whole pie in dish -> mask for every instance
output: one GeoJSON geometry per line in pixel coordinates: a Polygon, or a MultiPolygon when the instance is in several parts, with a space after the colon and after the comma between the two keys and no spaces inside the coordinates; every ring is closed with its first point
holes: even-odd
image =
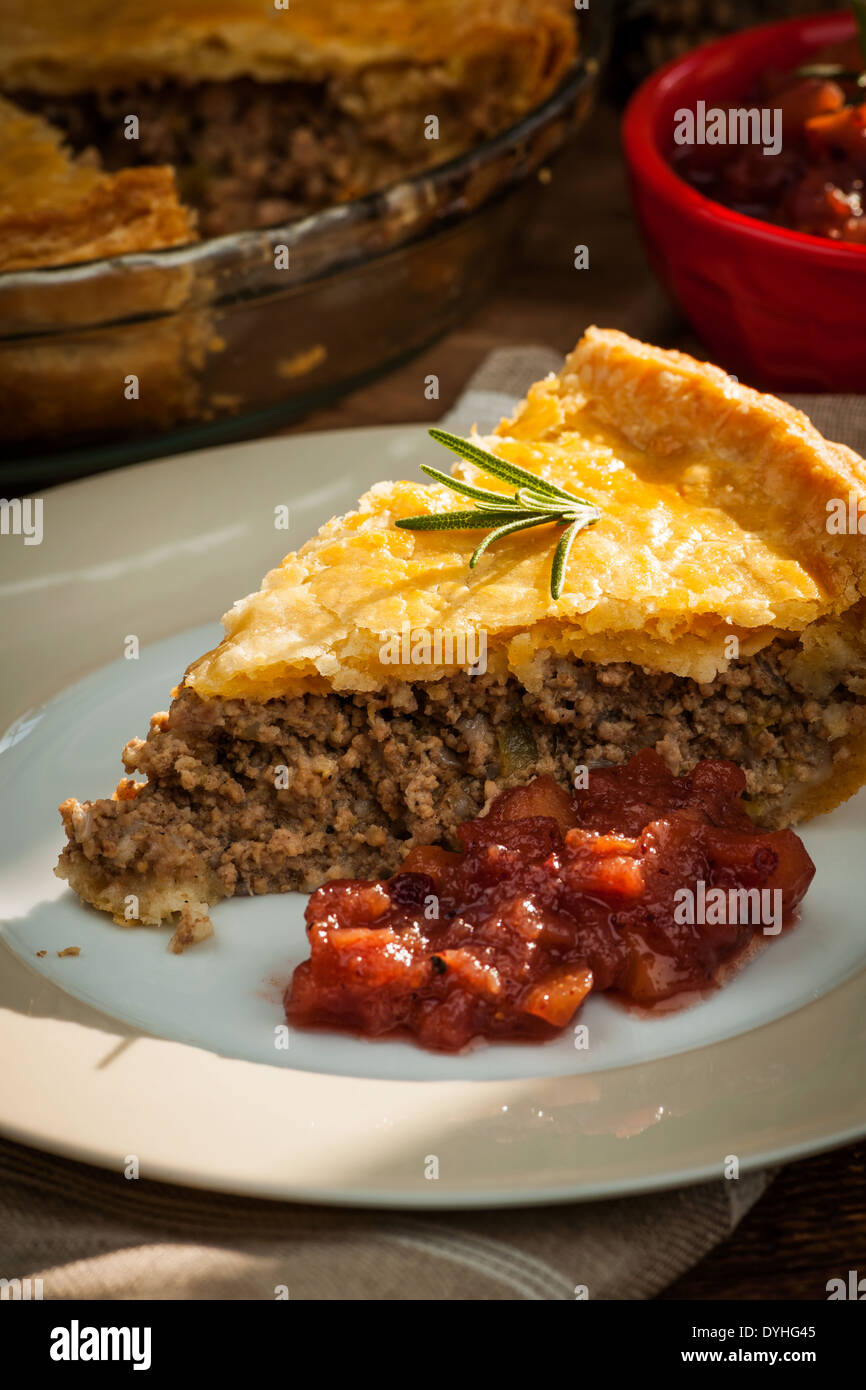
{"type": "Polygon", "coordinates": [[[396,352],[437,331],[484,279],[473,271],[483,226],[476,216],[559,146],[569,125],[551,97],[576,69],[577,27],[572,0],[291,0],[151,0],[143,6],[132,0],[4,0],[0,7],[0,273],[0,315],[0,441],[40,449],[49,440],[64,451],[110,440],[125,444],[183,424],[215,425],[252,410],[289,410],[299,399],[335,389],[392,359],[396,352]],[[274,295],[274,250],[268,233],[211,243],[185,253],[116,262],[115,256],[292,224],[291,283],[280,273],[274,295]],[[500,133],[504,143],[435,181],[404,182],[500,133]],[[355,341],[356,306],[375,291],[384,310],[375,331],[355,341]],[[328,208],[392,186],[393,195],[332,221],[328,208]],[[343,280],[342,270],[373,257],[372,276],[343,280]],[[439,252],[419,248],[442,224],[445,239],[439,252]],[[14,272],[72,265],[72,273],[42,276],[14,272]],[[544,113],[530,130],[514,124],[539,107],[544,113]],[[469,224],[465,236],[453,229],[453,215],[469,224]]]}
{"type": "Polygon", "coordinates": [[[198,212],[200,231],[206,236],[285,222],[306,212],[362,195],[430,165],[441,163],[507,127],[551,93],[575,59],[576,33],[572,0],[297,0],[279,7],[271,0],[117,0],[107,7],[103,0],[5,0],[0,19],[0,91],[62,129],[76,151],[97,149],[109,171],[136,165],[174,167],[184,201],[198,212]],[[139,123],[130,139],[130,116],[139,123]]]}
{"type": "MultiPolygon", "coordinates": [[[[332,878],[387,876],[415,845],[454,846],[457,826],[474,818],[500,793],[546,773],[568,787],[582,765],[622,764],[642,749],[654,749],[677,776],[709,757],[732,760],[745,775],[745,806],[759,827],[781,828],[836,805],[866,780],[866,647],[863,630],[866,541],[827,527],[828,510],[840,499],[866,507],[866,463],[848,448],[826,441],[799,411],[687,356],[638,343],[619,332],[590,329],[556,374],[534,385],[514,416],[481,443],[502,458],[585,498],[600,510],[600,520],[576,538],[559,599],[551,597],[551,552],[560,531],[552,524],[509,535],[470,567],[478,530],[405,530],[398,520],[454,510],[454,494],[442,484],[380,482],[348,516],[333,519],[227,614],[225,640],[188,669],[167,712],[154,715],[147,739],[132,739],[123,753],[127,774],[112,799],[60,807],[69,839],[57,870],[85,900],[123,920],[154,924],[177,918],[176,947],[211,932],[208,908],[223,896],[313,888],[332,878]]],[[[471,463],[459,462],[451,473],[465,482],[484,481],[471,463]]]]}

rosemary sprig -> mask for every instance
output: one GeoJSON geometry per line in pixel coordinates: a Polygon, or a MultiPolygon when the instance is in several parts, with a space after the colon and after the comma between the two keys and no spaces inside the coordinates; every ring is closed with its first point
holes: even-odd
{"type": "Polygon", "coordinates": [[[476,508],[446,513],[427,514],[399,519],[396,526],[414,530],[446,530],[494,528],[473,552],[468,565],[474,569],[482,554],[492,545],[507,535],[547,523],[567,526],[556,547],[552,564],[550,592],[555,601],[560,597],[571,547],[578,532],[594,524],[601,516],[600,510],[592,503],[453,434],[437,429],[430,429],[431,437],[484,472],[516,487],[513,496],[494,492],[462,481],[427,465],[421,465],[422,471],[435,481],[476,503],[476,508]]]}
{"type": "MultiPolygon", "coordinates": [[[[866,70],[849,70],[838,64],[829,64],[817,63],[804,65],[796,69],[796,75],[800,77],[812,77],[842,81],[852,81],[860,88],[866,88],[866,70]]],[[[849,0],[855,21],[860,52],[866,66],[866,0],[849,0]]]]}
{"type": "Polygon", "coordinates": [[[800,66],[795,71],[796,76],[804,78],[810,77],[854,82],[860,88],[866,87],[866,71],[858,71],[851,69],[847,69],[838,64],[829,64],[817,63],[800,66]]]}

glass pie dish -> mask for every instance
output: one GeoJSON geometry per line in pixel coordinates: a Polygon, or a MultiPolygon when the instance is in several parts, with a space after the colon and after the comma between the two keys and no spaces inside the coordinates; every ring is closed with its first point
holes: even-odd
{"type": "Polygon", "coordinates": [[[535,176],[578,127],[590,108],[607,46],[609,22],[596,8],[581,15],[579,58],[554,93],[509,129],[449,161],[376,192],[278,227],[235,233],[184,246],[44,269],[15,270],[0,274],[0,440],[3,482],[26,486],[28,475],[72,476],[153,456],[250,436],[331,399],[388,369],[445,332],[479,302],[495,278],[532,206],[535,176]]]}

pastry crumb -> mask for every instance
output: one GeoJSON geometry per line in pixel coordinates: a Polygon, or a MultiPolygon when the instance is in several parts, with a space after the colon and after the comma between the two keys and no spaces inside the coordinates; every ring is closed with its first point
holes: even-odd
{"type": "Polygon", "coordinates": [[[185,948],[198,942],[207,939],[213,935],[213,926],[205,905],[198,903],[187,903],[181,911],[179,923],[169,943],[169,950],[176,954],[182,953],[185,948]]]}
{"type": "Polygon", "coordinates": [[[57,952],[57,957],[79,956],[81,952],[81,948],[77,946],[71,946],[57,952]]]}

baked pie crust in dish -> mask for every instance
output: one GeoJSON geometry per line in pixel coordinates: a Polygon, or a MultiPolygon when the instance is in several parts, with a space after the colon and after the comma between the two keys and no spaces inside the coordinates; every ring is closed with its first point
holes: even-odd
{"type": "MultiPolygon", "coordinates": [[[[484,224],[496,215],[502,243],[516,214],[510,196],[585,113],[592,81],[576,61],[578,20],[570,0],[298,0],[280,8],[271,0],[41,0],[3,0],[0,10],[0,273],[0,363],[0,442],[76,450],[102,440],[126,446],[168,428],[226,426],[242,414],[292,411],[302,401],[336,391],[444,329],[489,281],[497,261],[484,244],[484,224]],[[276,272],[269,228],[280,227],[291,248],[291,279],[276,272]],[[358,308],[369,296],[381,307],[376,331],[355,342],[358,308]],[[184,252],[115,262],[117,256],[181,247],[184,252]],[[30,270],[74,266],[70,274],[30,275],[30,270]],[[139,396],[127,399],[125,377],[138,378],[139,396]],[[438,169],[462,154],[460,168],[438,169]],[[331,218],[335,204],[354,208],[331,218]],[[357,201],[377,193],[376,207],[357,201]]],[[[589,48],[595,53],[603,23],[589,21],[589,48]]]]}
{"type": "MultiPolygon", "coordinates": [[[[189,668],[167,713],[155,714],[147,739],[133,739],[123,752],[127,774],[112,799],[60,807],[69,839],[57,870],[84,899],[125,922],[130,894],[143,924],[178,918],[175,947],[210,933],[208,907],[224,896],[313,888],[332,877],[386,877],[415,845],[452,843],[457,824],[474,818],[501,792],[546,772],[568,786],[578,765],[624,762],[642,748],[654,748],[676,775],[706,758],[730,759],[744,770],[748,812],[760,826],[779,828],[834,807],[866,780],[866,646],[863,635],[866,540],[828,528],[828,506],[866,507],[866,464],[851,449],[825,440],[800,412],[690,358],[593,327],[557,374],[538,383],[483,447],[596,503],[602,518],[576,538],[560,599],[550,597],[551,553],[560,529],[551,524],[508,536],[469,569],[479,532],[400,529],[399,518],[454,510],[454,494],[443,485],[384,481],[266,576],[259,592],[239,601],[225,618],[225,640],[189,668]],[[459,664],[484,638],[486,670],[459,664]]],[[[453,475],[488,485],[472,464],[458,462],[453,475]]]]}
{"type": "MultiPolygon", "coordinates": [[[[112,324],[110,341],[87,325],[94,312],[93,294],[86,281],[53,287],[47,313],[45,295],[29,286],[27,276],[10,278],[2,287],[2,325],[11,334],[0,350],[0,437],[8,441],[44,434],[64,437],[68,429],[135,429],[143,416],[159,428],[193,416],[202,408],[195,374],[214,335],[206,313],[173,314],[189,300],[192,273],[186,266],[153,266],[132,277],[119,272],[112,278],[110,308],[120,322],[112,324]],[[134,373],[145,385],[143,399],[129,402],[123,392],[125,374],[134,373]],[[42,331],[27,338],[32,319],[42,331]]],[[[108,172],[92,151],[76,155],[55,126],[0,97],[0,272],[72,265],[102,258],[187,244],[197,238],[195,219],[179,200],[174,171],[168,166],[145,166],[108,172]]]]}
{"type": "Polygon", "coordinates": [[[173,169],[166,167],[141,167],[108,174],[92,156],[74,156],[57,129],[38,116],[22,111],[0,96],[0,271],[59,265],[187,243],[195,239],[195,224],[188,211],[179,204],[173,169]]]}
{"type": "Polygon", "coordinates": [[[272,0],[118,0],[109,7],[101,0],[5,0],[0,26],[0,90],[59,125],[77,150],[96,147],[112,170],[135,164],[175,166],[184,200],[197,209],[203,236],[289,221],[309,210],[360,196],[406,175],[445,161],[514,123],[553,91],[575,59],[576,31],[572,0],[341,0],[297,0],[278,8],[272,0]],[[140,121],[136,139],[128,139],[125,123],[131,113],[140,121]],[[439,122],[433,139],[427,123],[432,114],[439,122]]]}

